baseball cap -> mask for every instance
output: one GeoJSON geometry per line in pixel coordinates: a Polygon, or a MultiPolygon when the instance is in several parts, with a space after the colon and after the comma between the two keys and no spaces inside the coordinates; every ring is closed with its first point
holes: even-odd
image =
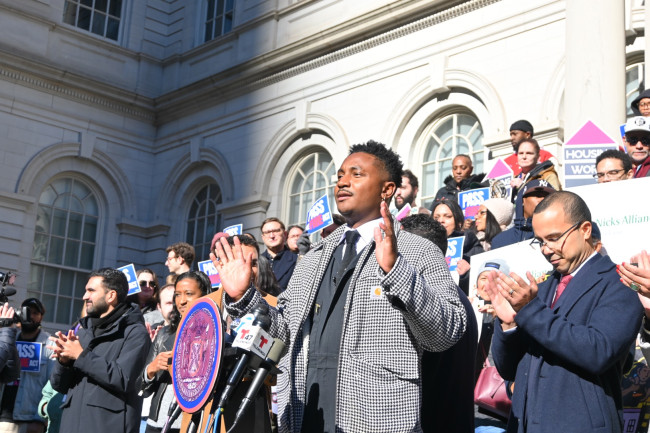
{"type": "Polygon", "coordinates": [[[641,132],[650,133],[650,122],[645,117],[641,116],[637,116],[629,120],[628,121],[625,126],[625,133],[634,132],[641,132]]]}
{"type": "Polygon", "coordinates": [[[43,316],[45,313],[45,308],[41,301],[39,299],[35,298],[27,298],[29,299],[25,299],[21,305],[23,307],[30,307],[34,308],[40,312],[43,316]]]}
{"type": "Polygon", "coordinates": [[[526,196],[536,192],[545,192],[549,194],[556,191],[550,183],[545,180],[541,179],[534,179],[524,185],[522,191],[522,197],[526,197],[526,196]]]}

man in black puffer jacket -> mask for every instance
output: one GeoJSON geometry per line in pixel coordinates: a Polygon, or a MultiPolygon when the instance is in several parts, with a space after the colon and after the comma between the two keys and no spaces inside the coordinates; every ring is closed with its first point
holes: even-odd
{"type": "Polygon", "coordinates": [[[137,305],[126,302],[128,283],[123,273],[117,269],[106,268],[91,272],[84,294],[87,316],[79,320],[81,325],[76,335],[70,330],[67,335],[60,332],[51,338],[57,360],[50,379],[53,389],[67,395],[63,407],[60,431],[68,433],[111,433],[115,432],[134,433],[139,432],[142,398],[138,395],[141,385],[141,376],[151,344],[151,340],[144,323],[143,317],[137,305]]]}
{"type": "Polygon", "coordinates": [[[484,173],[472,175],[473,167],[472,162],[469,155],[456,155],[452,162],[452,175],[449,175],[444,181],[445,186],[439,189],[435,197],[434,203],[440,199],[445,198],[456,201],[458,192],[489,186],[489,183],[482,183],[485,176],[484,173]]]}

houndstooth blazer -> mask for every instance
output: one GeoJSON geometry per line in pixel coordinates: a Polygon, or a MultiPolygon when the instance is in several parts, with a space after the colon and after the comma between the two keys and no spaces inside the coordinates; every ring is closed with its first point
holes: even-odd
{"type": "MultiPolygon", "coordinates": [[[[362,251],[352,276],[345,305],[340,350],[337,384],[336,421],[337,432],[420,432],[421,377],[420,366],[422,350],[443,351],[459,340],[465,331],[466,316],[443,256],[438,248],[429,241],[400,229],[395,223],[399,256],[392,270],[386,275],[377,264],[374,240],[362,251]]],[[[270,332],[287,343],[287,352],[279,363],[283,374],[278,375],[278,418],[281,432],[300,432],[304,408],[309,342],[309,315],[322,278],[344,229],[340,227],[310,251],[298,264],[287,289],[279,296],[277,309],[270,309],[273,322],[270,332]]],[[[249,290],[241,300],[226,306],[233,316],[243,316],[262,299],[257,291],[249,290]]]]}

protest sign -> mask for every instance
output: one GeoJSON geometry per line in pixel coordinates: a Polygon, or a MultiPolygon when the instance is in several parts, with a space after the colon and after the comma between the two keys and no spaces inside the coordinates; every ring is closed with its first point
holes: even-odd
{"type": "Polygon", "coordinates": [[[20,365],[21,371],[38,372],[40,371],[40,361],[42,349],[42,343],[38,342],[32,342],[16,341],[16,345],[20,361],[20,365]]]}
{"type": "Polygon", "coordinates": [[[450,271],[456,271],[457,267],[458,261],[462,259],[463,248],[465,237],[463,236],[446,239],[448,244],[445,258],[450,271]]]}
{"type": "Polygon", "coordinates": [[[220,287],[221,283],[220,277],[218,272],[214,266],[213,262],[210,260],[206,260],[197,263],[198,267],[200,271],[206,274],[209,278],[211,282],[211,287],[216,288],[220,287]]]}
{"type": "Polygon", "coordinates": [[[306,231],[311,234],[328,226],[334,222],[331,213],[327,193],[321,197],[312,205],[308,211],[307,216],[306,231]]]}
{"type": "Polygon", "coordinates": [[[401,221],[404,218],[410,215],[411,211],[411,207],[410,204],[407,203],[397,214],[395,218],[396,218],[397,221],[401,221]]]}
{"type": "Polygon", "coordinates": [[[593,176],[596,172],[595,167],[595,160],[603,151],[616,148],[615,142],[593,123],[589,121],[564,144],[564,183],[566,188],[592,184],[595,182],[593,176]]]}
{"type": "Polygon", "coordinates": [[[490,188],[487,187],[482,188],[459,192],[458,197],[459,204],[463,212],[466,219],[468,218],[474,220],[480,206],[484,202],[490,198],[490,188]]]}
{"type": "Polygon", "coordinates": [[[128,295],[139,293],[141,290],[137,278],[135,268],[133,264],[130,264],[116,269],[123,272],[127,279],[128,283],[128,295]]]}
{"type": "Polygon", "coordinates": [[[230,236],[241,235],[243,230],[243,225],[241,224],[236,224],[238,225],[233,225],[223,229],[222,232],[227,234],[230,236]]]}
{"type": "Polygon", "coordinates": [[[490,188],[490,198],[504,198],[510,200],[512,193],[512,188],[510,183],[513,177],[513,170],[501,159],[497,159],[493,167],[484,178],[489,180],[490,188]]]}
{"type": "Polygon", "coordinates": [[[600,230],[602,243],[606,252],[615,263],[629,262],[632,255],[639,253],[642,249],[650,250],[650,206],[646,200],[647,192],[650,188],[650,177],[589,185],[568,189],[580,196],[587,204],[591,212],[592,220],[596,222],[600,230]]]}

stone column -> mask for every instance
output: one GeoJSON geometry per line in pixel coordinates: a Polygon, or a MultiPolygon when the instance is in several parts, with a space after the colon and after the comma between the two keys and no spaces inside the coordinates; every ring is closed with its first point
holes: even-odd
{"type": "Polygon", "coordinates": [[[624,15],[625,1],[594,2],[590,0],[568,0],[566,4],[566,75],[564,108],[565,108],[564,134],[565,140],[569,139],[587,120],[591,120],[615,140],[619,135],[618,128],[625,120],[625,28],[624,15]]]}

